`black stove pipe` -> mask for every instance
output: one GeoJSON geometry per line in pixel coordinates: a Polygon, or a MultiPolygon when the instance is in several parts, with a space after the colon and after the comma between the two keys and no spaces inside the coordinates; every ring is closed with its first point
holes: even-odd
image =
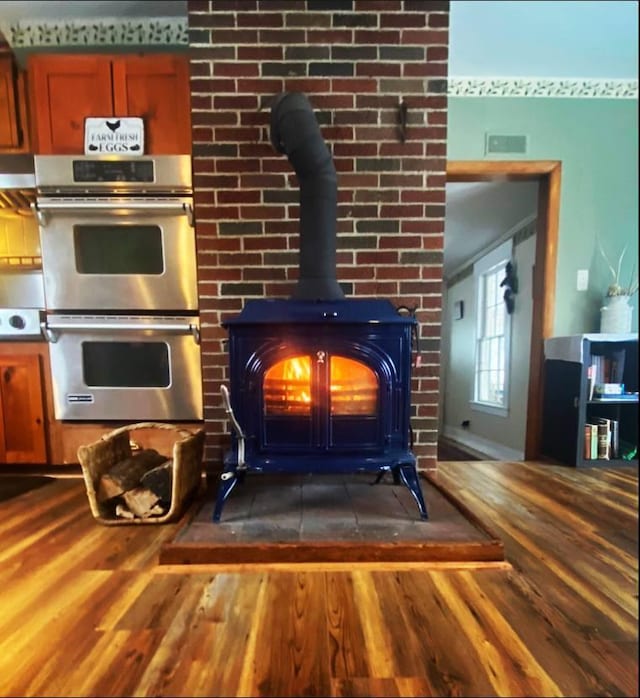
{"type": "Polygon", "coordinates": [[[336,172],[331,153],[323,139],[312,106],[303,93],[280,93],[274,100],[271,107],[271,121],[270,136],[272,144],[278,152],[286,154],[297,175],[300,187],[300,248],[299,279],[292,298],[302,300],[341,300],[344,296],[336,278],[337,185],[336,172]]]}

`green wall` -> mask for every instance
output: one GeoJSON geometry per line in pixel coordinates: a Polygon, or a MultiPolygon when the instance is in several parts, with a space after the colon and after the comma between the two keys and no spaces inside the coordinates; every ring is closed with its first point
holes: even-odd
{"type": "MultiPolygon", "coordinates": [[[[597,249],[596,234],[601,238],[606,255],[616,264],[622,249],[627,245],[621,276],[625,286],[634,270],[637,277],[638,266],[638,101],[630,99],[471,97],[450,97],[448,111],[448,160],[471,160],[498,159],[557,160],[562,162],[561,191],[554,327],[555,336],[599,331],[599,311],[611,279],[607,266],[597,249]],[[501,134],[522,134],[528,137],[527,155],[485,156],[484,148],[486,132],[501,134]],[[578,269],[589,269],[589,289],[582,293],[575,288],[578,269]]],[[[633,297],[633,331],[638,332],[638,292],[633,297]]]]}

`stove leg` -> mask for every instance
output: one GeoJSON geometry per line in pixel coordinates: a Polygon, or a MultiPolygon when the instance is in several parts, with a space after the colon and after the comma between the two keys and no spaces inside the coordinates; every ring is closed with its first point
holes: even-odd
{"type": "Polygon", "coordinates": [[[214,510],[212,519],[214,523],[219,523],[224,503],[239,480],[235,471],[227,471],[222,473],[219,486],[214,510]]]}
{"type": "Polygon", "coordinates": [[[399,466],[400,478],[410,491],[417,503],[420,513],[421,519],[426,520],[428,519],[428,515],[419,480],[416,468],[413,464],[403,464],[399,466]]]}

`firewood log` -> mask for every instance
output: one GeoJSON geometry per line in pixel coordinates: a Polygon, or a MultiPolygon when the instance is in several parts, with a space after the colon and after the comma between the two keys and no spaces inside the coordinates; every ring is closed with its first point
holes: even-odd
{"type": "Polygon", "coordinates": [[[124,504],[118,503],[115,510],[116,516],[121,518],[132,519],[136,517],[124,504]]]}
{"type": "Polygon", "coordinates": [[[143,474],[166,460],[166,456],[161,455],[154,449],[145,449],[132,456],[116,463],[111,469],[100,477],[97,496],[99,502],[103,502],[139,486],[143,474]]]}
{"type": "Polygon", "coordinates": [[[122,496],[131,512],[136,516],[142,518],[147,518],[151,516],[164,513],[163,507],[158,506],[159,497],[149,490],[142,487],[138,487],[124,492],[122,496]]]}
{"type": "Polygon", "coordinates": [[[141,479],[141,485],[147,488],[156,494],[164,504],[170,504],[172,492],[173,470],[173,460],[171,459],[145,472],[141,479]]]}

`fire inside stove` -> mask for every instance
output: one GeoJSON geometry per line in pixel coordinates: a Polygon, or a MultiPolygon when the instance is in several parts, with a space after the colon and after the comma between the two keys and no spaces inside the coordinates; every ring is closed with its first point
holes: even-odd
{"type": "Polygon", "coordinates": [[[320,395],[328,378],[330,413],[337,416],[360,415],[374,416],[377,412],[378,381],[375,374],[370,368],[355,360],[341,356],[321,357],[317,365],[321,368],[314,376],[310,356],[296,356],[279,361],[266,371],[264,381],[264,412],[266,416],[311,415],[313,403],[318,404],[320,395]],[[329,366],[327,377],[322,370],[327,361],[329,366]]]}

